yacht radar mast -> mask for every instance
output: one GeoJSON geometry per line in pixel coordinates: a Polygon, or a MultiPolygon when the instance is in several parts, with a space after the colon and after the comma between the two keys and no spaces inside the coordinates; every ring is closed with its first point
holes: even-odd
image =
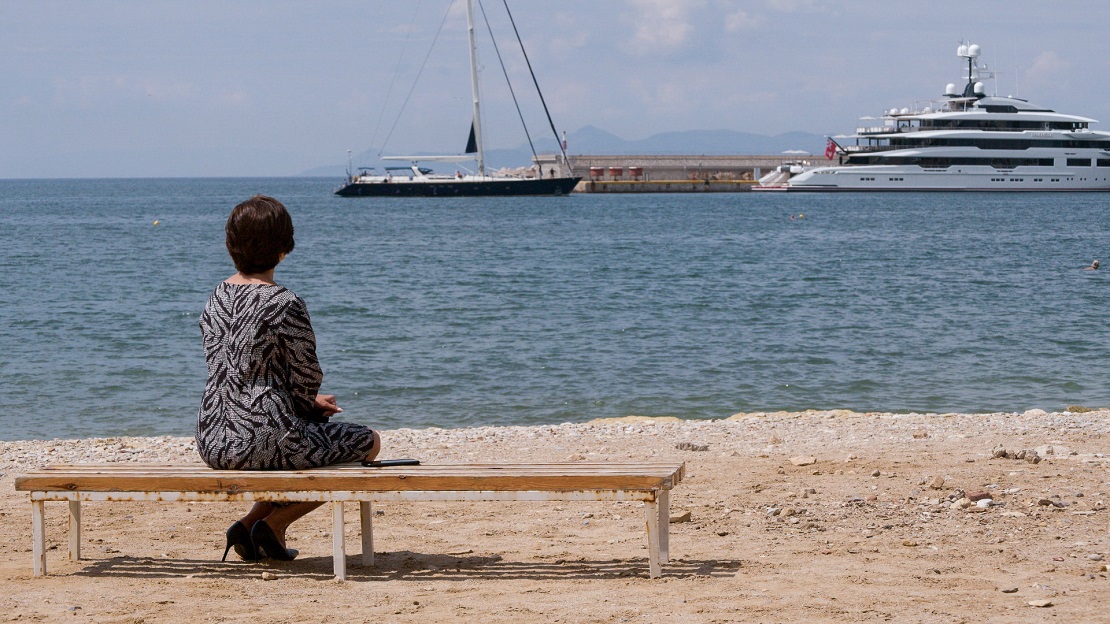
{"type": "Polygon", "coordinates": [[[981,55],[981,49],[979,45],[975,44],[961,44],[957,50],[957,56],[967,59],[968,67],[968,80],[963,92],[963,97],[978,97],[984,94],[984,87],[982,83],[978,81],[978,69],[976,59],[981,55]]]}

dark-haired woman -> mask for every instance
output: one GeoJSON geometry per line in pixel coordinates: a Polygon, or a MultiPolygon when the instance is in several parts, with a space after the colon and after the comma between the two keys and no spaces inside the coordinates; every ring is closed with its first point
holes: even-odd
{"type": "MultiPolygon", "coordinates": [[[[333,395],[319,394],[322,376],[315,350],[315,339],[306,305],[296,294],[274,282],[274,269],[294,248],[293,223],[285,207],[274,198],[258,195],[236,206],[225,225],[226,246],[238,272],[215,288],[200,319],[208,375],[196,429],[197,448],[204,462],[212,468],[235,470],[304,469],[375,458],[381,448],[378,433],[362,425],[329,421],[340,410],[333,395]]],[[[267,557],[283,560],[293,560],[297,551],[285,547],[285,532],[289,524],[323,504],[318,502],[280,503],[259,502],[227,530],[224,560],[232,547],[245,561],[267,557]]]]}

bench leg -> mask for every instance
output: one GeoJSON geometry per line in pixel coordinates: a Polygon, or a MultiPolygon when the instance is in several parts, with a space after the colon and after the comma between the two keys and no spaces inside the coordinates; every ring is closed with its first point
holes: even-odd
{"type": "Polygon", "coordinates": [[[81,559],[81,554],[80,550],[81,544],[81,512],[80,501],[69,501],[69,555],[71,560],[77,561],[81,559]]]}
{"type": "Polygon", "coordinates": [[[336,577],[341,580],[346,580],[346,562],[344,538],[344,527],[343,504],[341,501],[333,501],[332,505],[333,511],[333,570],[336,577]]]}
{"type": "Polygon", "coordinates": [[[660,518],[659,509],[661,506],[658,497],[654,500],[645,502],[645,509],[648,539],[649,553],[648,557],[649,561],[649,576],[652,578],[657,578],[661,576],[661,559],[660,518]]]}
{"type": "Polygon", "coordinates": [[[657,492],[658,510],[658,526],[660,546],[660,555],[662,563],[669,563],[669,535],[670,499],[670,490],[661,490],[657,492]]]}
{"type": "Polygon", "coordinates": [[[34,576],[46,576],[45,534],[44,515],[44,501],[38,501],[32,501],[32,522],[33,544],[33,572],[34,576]]]}
{"type": "Polygon", "coordinates": [[[374,565],[373,533],[372,518],[372,509],[370,501],[360,501],[360,519],[361,527],[362,557],[363,565],[369,567],[374,565]]]}

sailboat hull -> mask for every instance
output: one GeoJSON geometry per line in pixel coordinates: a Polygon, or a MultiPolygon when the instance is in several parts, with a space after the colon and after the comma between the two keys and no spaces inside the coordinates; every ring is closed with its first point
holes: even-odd
{"type": "Polygon", "coordinates": [[[350,182],[336,190],[334,194],[346,197],[421,197],[484,196],[561,196],[571,193],[581,177],[565,177],[563,178],[529,179],[508,178],[493,180],[469,181],[444,180],[409,182],[350,182]]]}

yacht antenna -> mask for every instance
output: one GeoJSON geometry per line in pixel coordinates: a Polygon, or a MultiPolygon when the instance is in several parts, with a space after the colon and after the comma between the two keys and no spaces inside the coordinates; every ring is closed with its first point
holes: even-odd
{"type": "Polygon", "coordinates": [[[957,51],[957,55],[968,60],[968,81],[963,92],[963,97],[976,97],[975,87],[976,79],[976,60],[980,54],[980,46],[975,44],[961,44],[957,51]]]}
{"type": "Polygon", "coordinates": [[[470,50],[471,77],[473,97],[473,107],[474,115],[472,127],[477,155],[478,175],[485,175],[483,144],[482,140],[477,65],[477,58],[473,12],[473,0],[467,0],[467,21],[470,50]]]}

